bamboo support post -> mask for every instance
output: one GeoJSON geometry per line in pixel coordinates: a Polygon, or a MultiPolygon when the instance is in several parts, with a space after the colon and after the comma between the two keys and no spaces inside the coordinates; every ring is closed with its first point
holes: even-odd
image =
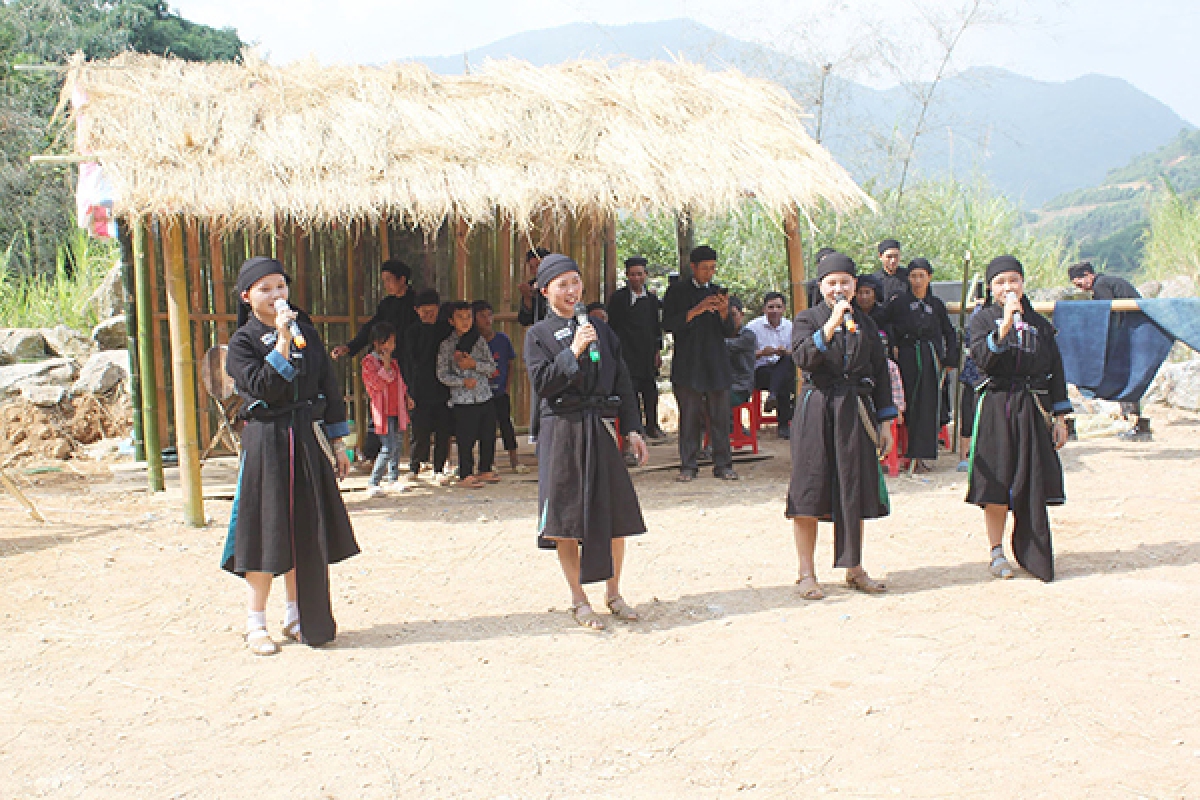
{"type": "Polygon", "coordinates": [[[685,210],[676,214],[676,238],[679,261],[679,273],[681,280],[687,280],[691,278],[690,261],[690,253],[695,244],[693,219],[690,212],[685,210]]]}
{"type": "MultiPolygon", "coordinates": [[[[355,242],[355,228],[353,223],[346,227],[347,291],[350,337],[358,333],[358,310],[360,289],[356,273],[355,242]]],[[[360,365],[361,357],[356,357],[351,363],[351,383],[353,388],[355,419],[355,445],[357,453],[361,456],[364,451],[367,432],[365,391],[362,382],[360,365]]]]}
{"type": "Polygon", "coordinates": [[[144,222],[147,235],[145,250],[149,291],[149,300],[151,313],[150,340],[152,348],[152,366],[155,372],[155,380],[154,384],[157,394],[155,409],[157,414],[160,443],[164,444],[170,440],[170,424],[166,388],[166,367],[168,359],[165,351],[160,317],[158,280],[159,274],[157,253],[160,234],[158,223],[148,218],[144,222]]]}
{"type": "Polygon", "coordinates": [[[158,395],[153,343],[156,324],[153,313],[150,262],[147,256],[146,225],[142,219],[136,217],[131,221],[132,235],[132,250],[134,266],[135,302],[137,309],[137,343],[136,354],[131,350],[131,357],[136,357],[139,367],[141,383],[141,404],[148,486],[151,491],[163,491],[164,484],[159,418],[157,411],[158,395]]]}
{"type": "Polygon", "coordinates": [[[183,493],[185,523],[194,527],[202,527],[205,523],[199,456],[199,446],[197,425],[194,357],[183,243],[184,233],[180,219],[173,218],[160,226],[163,239],[164,263],[171,350],[176,439],[181,485],[183,493]]]}
{"type": "Polygon", "coordinates": [[[805,284],[807,279],[798,214],[794,208],[788,210],[783,219],[786,241],[786,253],[791,291],[793,312],[796,313],[807,308],[807,292],[805,284]]]}
{"type": "MultiPolygon", "coordinates": [[[[198,222],[193,218],[188,218],[185,223],[185,239],[188,283],[189,312],[205,312],[208,308],[208,294],[202,275],[200,234],[198,222]]],[[[201,359],[207,350],[209,338],[206,334],[204,321],[192,319],[189,313],[189,333],[192,337],[193,351],[198,343],[201,359]]],[[[199,433],[200,441],[211,441],[212,423],[205,403],[199,406],[199,433]]],[[[200,359],[195,360],[194,380],[197,385],[201,384],[200,369],[200,359]]]]}
{"type": "Polygon", "coordinates": [[[142,463],[146,460],[143,421],[140,369],[137,344],[138,317],[136,301],[133,251],[128,224],[118,220],[118,242],[120,250],[122,282],[125,302],[126,332],[126,350],[129,355],[130,371],[130,399],[132,411],[134,460],[142,463]]]}
{"type": "Polygon", "coordinates": [[[468,224],[462,219],[456,216],[454,224],[454,265],[455,285],[454,289],[456,297],[461,300],[470,300],[470,291],[468,275],[468,224]]]}
{"type": "Polygon", "coordinates": [[[605,302],[616,291],[617,277],[622,265],[618,265],[616,235],[616,222],[614,217],[610,215],[605,218],[604,231],[604,274],[605,302]]]}

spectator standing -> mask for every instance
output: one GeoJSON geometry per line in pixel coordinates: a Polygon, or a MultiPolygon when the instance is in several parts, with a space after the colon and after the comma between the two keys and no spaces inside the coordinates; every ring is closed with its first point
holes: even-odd
{"type": "Polygon", "coordinates": [[[662,361],[661,356],[663,342],[662,315],[662,302],[647,286],[647,258],[635,256],[625,260],[626,285],[613,293],[607,304],[610,325],[620,338],[624,355],[643,416],[647,436],[652,439],[661,439],[665,436],[658,423],[658,397],[657,380],[662,361]]]}

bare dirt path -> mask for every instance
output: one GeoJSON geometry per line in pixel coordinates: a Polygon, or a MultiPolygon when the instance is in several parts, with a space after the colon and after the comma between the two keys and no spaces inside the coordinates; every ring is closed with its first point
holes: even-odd
{"type": "MultiPolygon", "coordinates": [[[[100,479],[44,475],[32,490],[52,524],[32,524],[7,495],[0,500],[0,798],[171,798],[614,797],[763,798],[824,794],[853,797],[1198,797],[1200,788],[1200,421],[1159,411],[1157,442],[1130,446],[1106,438],[1067,446],[1069,505],[1053,512],[1060,579],[1046,586],[1026,576],[1003,584],[988,578],[981,513],[963,503],[964,482],[945,455],[930,480],[891,479],[894,515],[868,527],[867,566],[894,588],[885,598],[863,596],[841,589],[824,528],[818,554],[828,599],[808,604],[793,592],[794,555],[782,508],[789,459],[780,447],[775,459],[740,468],[747,481],[731,486],[706,478],[681,489],[665,471],[637,479],[651,531],[630,547],[626,594],[646,619],[599,636],[571,626],[556,561],[533,547],[535,484],[511,482],[480,492],[425,490],[395,499],[347,496],[364,554],[334,569],[335,608],[341,632],[335,647],[318,650],[292,645],[276,658],[254,658],[243,649],[243,586],[217,566],[230,504],[210,501],[211,528],[183,528],[173,502],[100,479]]],[[[280,591],[268,609],[273,630],[282,616],[280,591]]]]}

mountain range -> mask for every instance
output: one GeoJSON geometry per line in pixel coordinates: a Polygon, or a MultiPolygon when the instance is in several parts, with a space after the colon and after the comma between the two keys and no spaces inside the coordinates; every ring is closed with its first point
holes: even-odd
{"type": "MultiPolygon", "coordinates": [[[[1103,183],[1110,171],[1125,166],[1136,156],[1166,145],[1192,126],[1167,106],[1120,78],[1091,74],[1067,82],[1045,82],[991,67],[969,69],[949,77],[940,85],[923,135],[917,142],[912,165],[918,174],[967,178],[983,174],[999,190],[1029,209],[1065,193],[1103,183]]],[[[810,114],[817,104],[820,70],[799,58],[730,36],[685,18],[660,22],[613,26],[580,23],[514,35],[460,55],[417,59],[441,74],[459,74],[486,59],[519,58],[540,66],[581,58],[664,60],[680,58],[716,69],[732,68],[782,84],[810,114]]],[[[913,87],[872,88],[832,73],[824,89],[824,112],[820,115],[821,141],[859,181],[887,175],[898,167],[894,153],[906,151],[916,114],[913,87]]],[[[817,115],[809,120],[810,132],[816,133],[817,115]]]]}

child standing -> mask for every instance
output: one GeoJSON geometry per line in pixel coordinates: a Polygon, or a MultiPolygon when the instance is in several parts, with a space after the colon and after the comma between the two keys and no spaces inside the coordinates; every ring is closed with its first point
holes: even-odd
{"type": "Polygon", "coordinates": [[[489,380],[496,367],[487,343],[474,327],[474,317],[470,304],[465,301],[457,301],[450,304],[452,332],[439,346],[437,362],[437,377],[450,390],[459,458],[458,472],[461,488],[482,488],[485,483],[499,482],[499,476],[493,469],[495,445],[495,414],[489,380]],[[474,475],[473,448],[479,442],[479,475],[474,475]]]}
{"type": "Polygon", "coordinates": [[[476,328],[487,342],[497,367],[489,380],[497,424],[514,473],[525,474],[530,470],[518,462],[518,445],[511,415],[511,399],[509,393],[510,365],[516,358],[516,352],[510,339],[505,333],[494,330],[494,315],[492,306],[486,300],[478,300],[472,303],[476,328]]]}
{"type": "Polygon", "coordinates": [[[407,396],[407,389],[394,354],[396,343],[396,330],[389,322],[383,321],[376,323],[371,330],[372,351],[362,359],[362,379],[370,400],[372,420],[381,444],[368,484],[367,495],[371,497],[380,494],[385,471],[387,484],[395,486],[398,480],[401,434],[408,426],[408,411],[413,401],[407,396]]]}

